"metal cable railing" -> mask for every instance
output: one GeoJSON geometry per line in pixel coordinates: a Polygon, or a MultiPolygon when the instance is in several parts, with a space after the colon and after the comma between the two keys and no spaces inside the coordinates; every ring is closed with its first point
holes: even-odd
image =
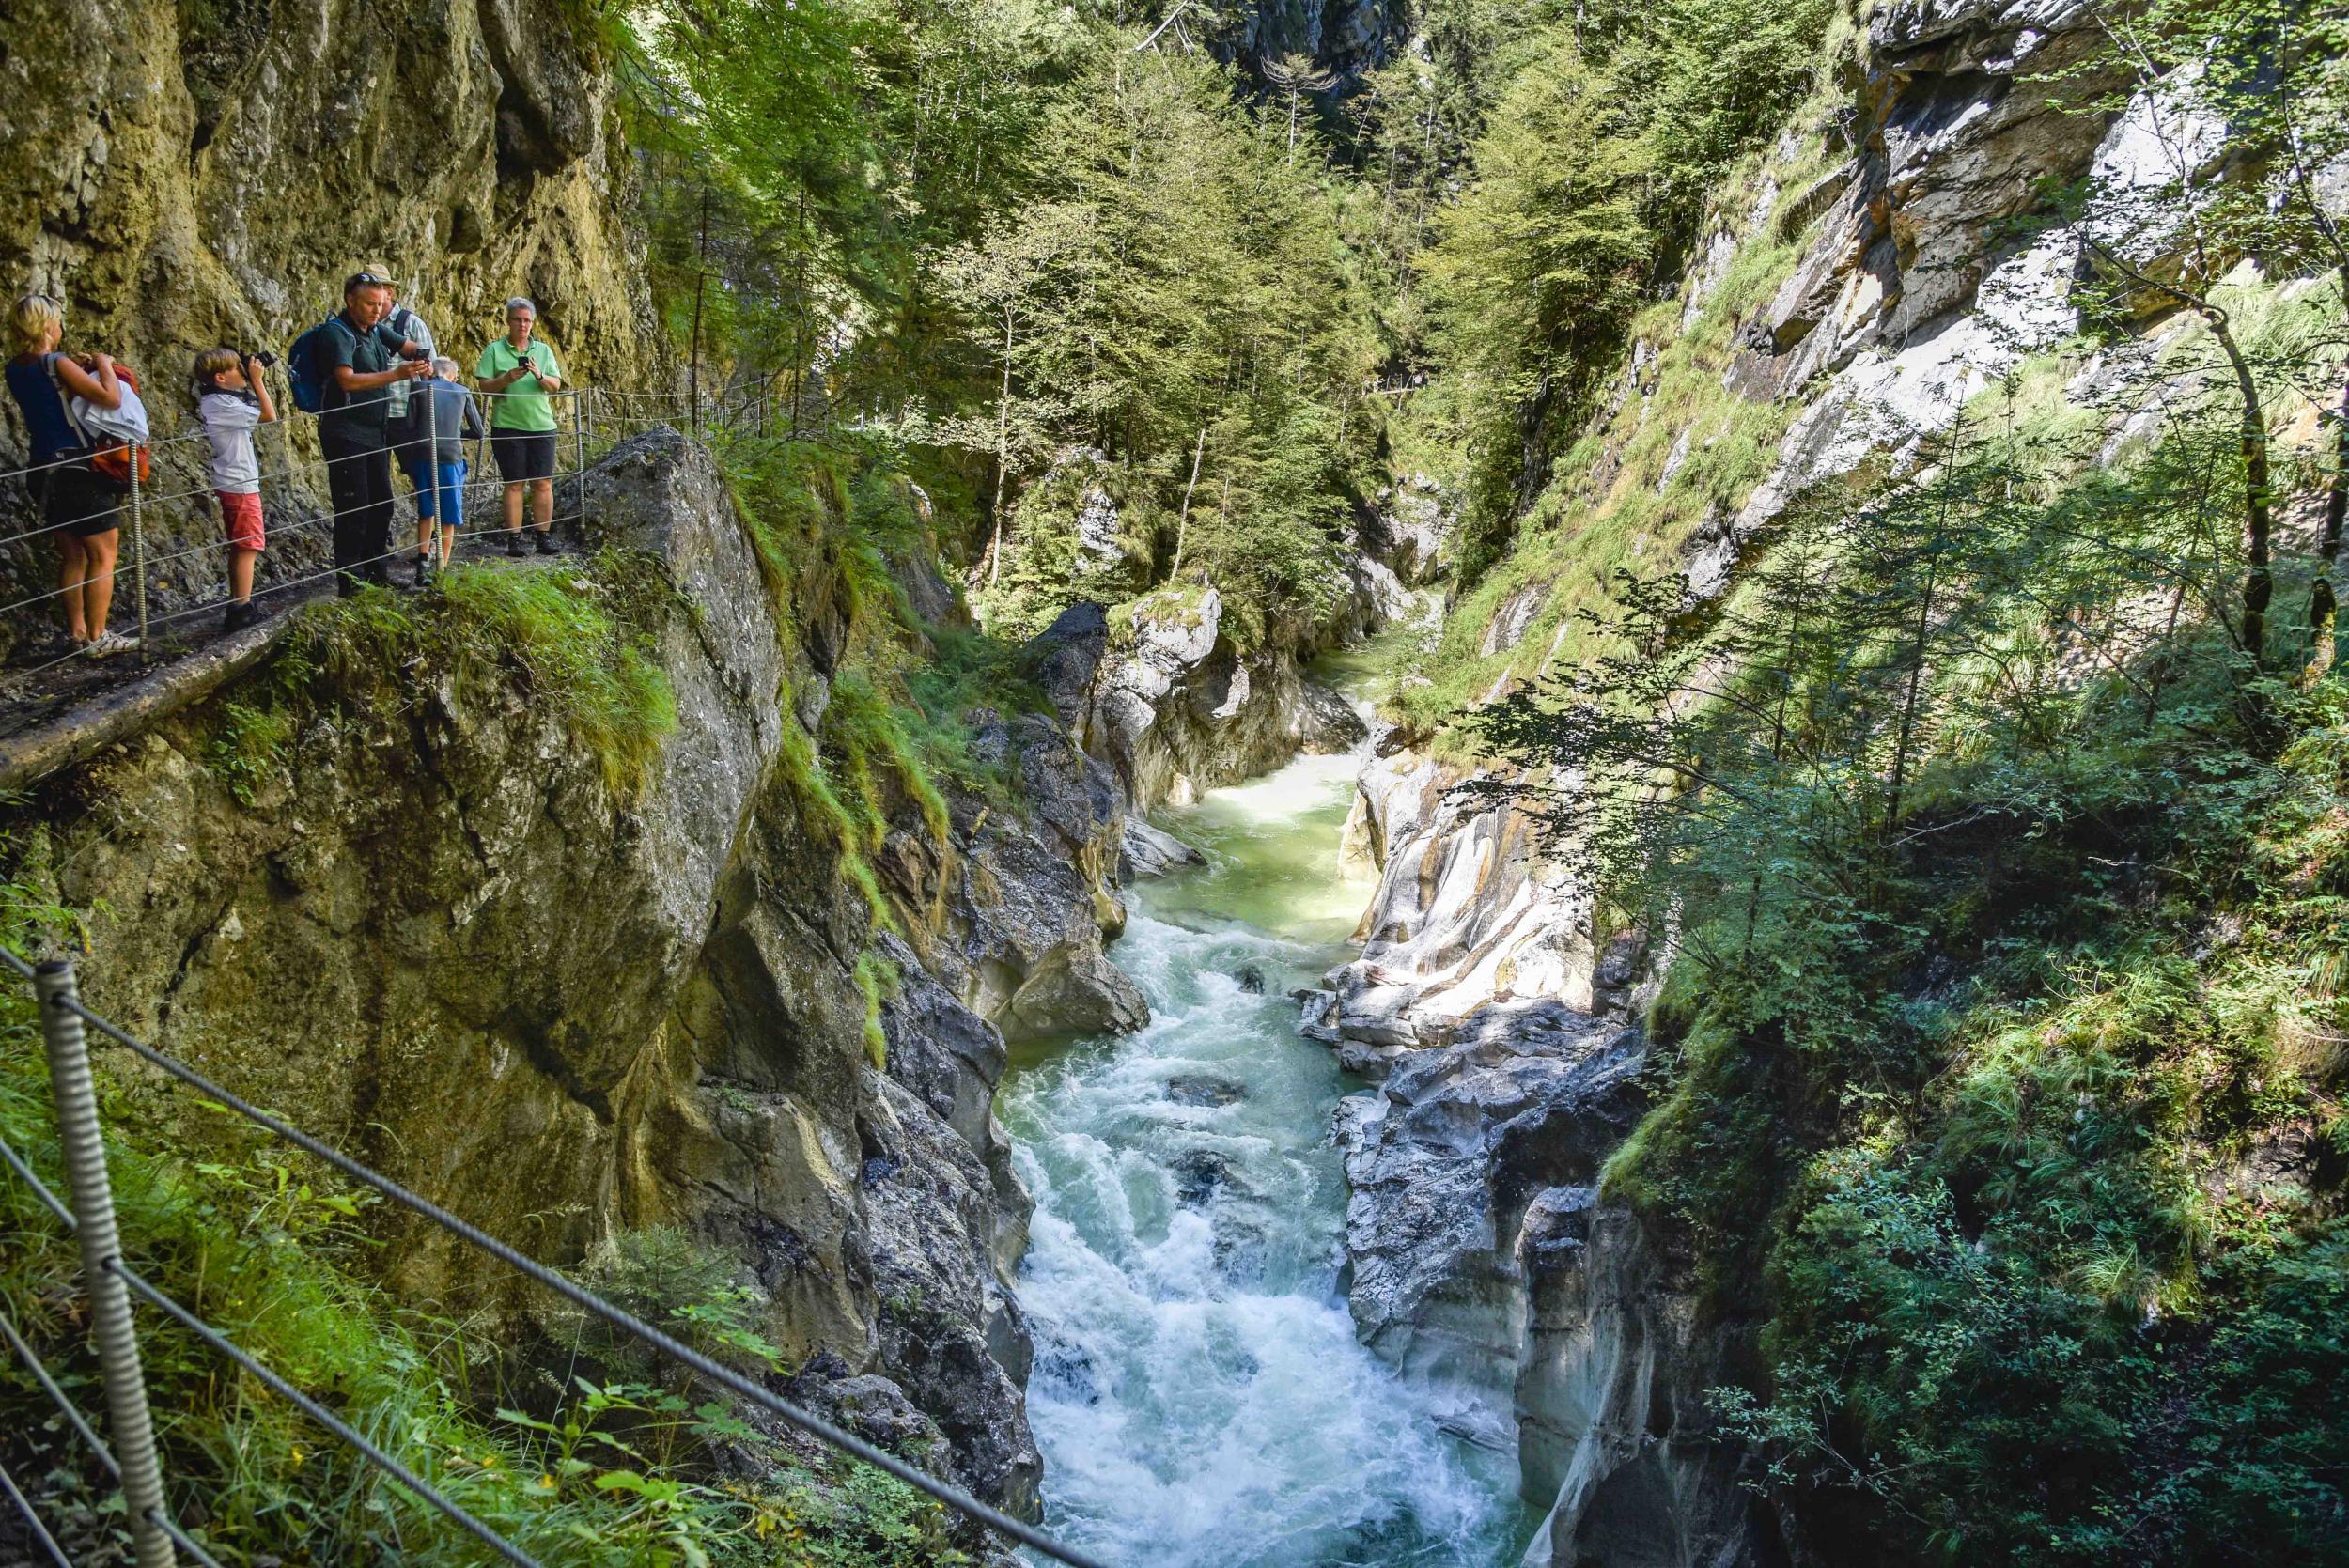
{"type": "MultiPolygon", "coordinates": [[[[98,512],[20,530],[9,538],[27,541],[130,510],[130,542],[109,571],[118,584],[127,573],[135,586],[142,658],[152,656],[147,642],[155,629],[224,609],[233,602],[226,587],[226,562],[232,541],[216,536],[164,555],[147,553],[148,519],[158,512],[200,513],[209,523],[212,487],[201,483],[161,491],[134,480],[131,489],[98,512]],[[159,616],[148,612],[147,591],[163,568],[208,557],[220,559],[223,586],[219,595],[159,616]]],[[[630,393],[568,386],[549,396],[566,415],[555,436],[568,459],[549,479],[556,495],[569,505],[550,525],[583,521],[589,453],[657,426],[695,426],[707,433],[756,431],[764,421],[767,397],[753,386],[736,396],[693,401],[678,392],[630,393]]],[[[297,455],[288,427],[295,419],[319,418],[288,409],[276,423],[286,448],[284,461],[258,475],[264,494],[281,496],[305,480],[309,495],[330,487],[330,458],[297,455]]],[[[508,482],[489,468],[490,421],[485,418],[463,480],[455,486],[463,516],[490,510],[508,482]]],[[[380,554],[332,568],[257,583],[257,593],[278,593],[343,571],[357,571],[413,553],[401,544],[380,554]]],[[[79,582],[0,600],[0,615],[13,614],[84,591],[79,582]]],[[[331,511],[269,528],[271,541],[315,536],[332,526],[331,511]]],[[[43,673],[85,653],[79,645],[41,662],[13,666],[8,674],[20,679],[43,673]]],[[[87,461],[81,457],[0,472],[0,483],[87,461]]],[[[184,435],[140,445],[150,454],[204,439],[184,435]]],[[[393,458],[435,437],[394,442],[393,458]]],[[[512,394],[468,393],[481,406],[512,394]]],[[[462,531],[461,537],[495,534],[495,525],[462,531]]],[[[413,527],[424,521],[418,513],[406,520],[413,527]]]]}
{"type": "MultiPolygon", "coordinates": [[[[6,1312],[0,1312],[0,1337],[6,1337],[13,1353],[104,1470],[120,1484],[121,1466],[51,1374],[37,1353],[6,1312]]],[[[0,1155],[70,1232],[76,1230],[72,1215],[12,1149],[0,1139],[0,1155]]],[[[149,1521],[168,1536],[178,1549],[186,1553],[204,1568],[221,1568],[220,1564],[163,1510],[153,1512],[149,1521]]],[[[29,1503],[21,1505],[30,1519],[29,1503]]]]}
{"type": "MultiPolygon", "coordinates": [[[[705,1379],[846,1455],[884,1471],[990,1531],[1075,1568],[1105,1568],[1098,1560],[924,1471],[705,1355],[370,1168],[250,1102],[96,1014],[80,1002],[70,964],[59,959],[37,967],[0,948],[0,965],[36,986],[58,1111],[59,1131],[76,1200],[71,1210],[39,1180],[23,1157],[0,1140],[0,1158],[81,1239],[86,1287],[93,1291],[93,1322],[107,1376],[109,1405],[119,1418],[131,1390],[143,1424],[146,1399],[134,1343],[109,1350],[105,1310],[94,1275],[137,1296],[257,1378],[377,1467],[510,1562],[537,1568],[536,1560],[481,1523],[412,1470],[130,1268],[113,1240],[113,1216],[87,1062],[86,1026],[220,1107],[225,1107],[705,1379]],[[104,1206],[103,1225],[93,1228],[74,1221],[94,1203],[104,1206]]],[[[145,1478],[108,1459],[130,1498],[144,1482],[157,1502],[132,1511],[141,1568],[168,1568],[173,1544],[192,1548],[163,1509],[152,1439],[144,1446],[145,1478]]],[[[21,1358],[37,1360],[10,1323],[6,1333],[21,1358]]],[[[93,1445],[97,1438],[76,1413],[68,1417],[93,1445]]],[[[65,1398],[44,1373],[37,1374],[62,1405],[65,1398]]]]}
{"type": "Polygon", "coordinates": [[[4,1465],[0,1465],[0,1485],[23,1519],[38,1545],[41,1546],[47,1558],[60,1568],[72,1568],[63,1550],[42,1524],[29,1501],[4,1465]]]}
{"type": "MultiPolygon", "coordinates": [[[[152,456],[206,440],[198,433],[132,444],[128,487],[93,511],[17,530],[11,540],[30,540],[76,530],[85,522],[116,520],[118,552],[105,574],[118,589],[127,578],[133,594],[142,659],[151,655],[146,644],[155,623],[148,603],[149,587],[160,569],[208,555],[221,559],[222,592],[194,608],[223,610],[232,601],[226,585],[226,564],[234,542],[218,536],[157,557],[148,553],[148,520],[160,514],[204,526],[210,521],[210,482],[162,488],[139,475],[138,455],[152,456]]],[[[494,420],[483,413],[501,398],[541,396],[563,414],[552,435],[562,457],[547,479],[558,494],[568,491],[573,518],[584,512],[586,471],[594,414],[583,388],[565,387],[550,394],[467,392],[480,424],[480,435],[468,444],[459,432],[407,429],[384,448],[402,472],[416,449],[436,450],[452,438],[473,447],[466,478],[458,487],[462,510],[470,512],[508,485],[503,475],[487,473],[494,420]]],[[[329,418],[356,411],[347,407],[310,416],[288,407],[274,423],[283,442],[283,461],[258,475],[266,494],[309,496],[332,491],[334,459],[320,446],[315,458],[298,451],[290,431],[296,420],[312,420],[322,428],[329,418]]],[[[79,580],[0,601],[0,615],[9,615],[85,591],[79,580]]],[[[0,483],[32,480],[90,460],[84,455],[0,472],[0,483]]],[[[331,512],[271,530],[274,538],[313,535],[331,521],[331,512]]],[[[85,651],[78,647],[39,665],[17,667],[19,675],[39,673],[85,651]]],[[[346,571],[380,564],[402,553],[396,549],[365,561],[341,563],[346,571]]],[[[282,579],[257,586],[273,592],[288,584],[282,579]]],[[[421,487],[437,494],[441,486],[421,487]]]]}

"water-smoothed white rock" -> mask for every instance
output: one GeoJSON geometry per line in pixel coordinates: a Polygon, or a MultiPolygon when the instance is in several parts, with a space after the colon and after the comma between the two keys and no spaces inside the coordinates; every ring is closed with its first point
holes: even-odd
{"type": "Polygon", "coordinates": [[[1486,1388],[1497,1403],[1506,1400],[1526,1331],[1526,1281],[1516,1257],[1516,1239],[1530,1198],[1548,1188],[1592,1181],[1603,1155],[1628,1130],[1637,1105],[1634,1079],[1645,1048],[1637,1028],[1597,1020],[1554,1001],[1488,1007],[1451,1047],[1403,1053],[1380,1090],[1342,1102],[1334,1122],[1351,1189],[1347,1211],[1348,1300],[1359,1330],[1372,1346],[1421,1376],[1486,1388]]]}
{"type": "Polygon", "coordinates": [[[1522,1493],[1546,1517],[1524,1560],[1528,1568],[1747,1568],[1773,1526],[1740,1483],[1750,1460],[1714,1433],[1703,1393],[1717,1379],[1726,1330],[1701,1326],[1682,1265],[1654,1250],[1630,1215],[1602,1203],[1597,1174],[1641,1113],[1644,1032],[1621,1018],[1646,965],[1631,939],[1593,951],[1588,896],[1504,807],[1478,808],[1446,793],[1456,772],[1400,750],[1363,768],[1347,844],[1381,868],[1362,956],[1330,972],[1327,989],[1301,990],[1305,1035],[1333,1044],[1344,1064],[1384,1083],[1340,1105],[1334,1126],[1351,1188],[1347,1212],[1348,1305],[1365,1343],[1408,1371],[1515,1420],[1522,1493]]]}
{"type": "Polygon", "coordinates": [[[1545,999],[1585,1011],[1604,1011],[1618,1000],[1593,945],[1589,892],[1543,850],[1532,821],[1507,806],[1483,806],[1455,793],[1459,784],[1476,777],[1404,749],[1367,762],[1346,833],[1347,848],[1377,864],[1380,880],[1356,933],[1362,951],[1325,977],[1335,1001],[1319,1022],[1354,1048],[1346,1064],[1375,1076],[1393,1050],[1440,1043],[1480,1009],[1497,1003],[1545,999]]]}
{"type": "Polygon", "coordinates": [[[1789,1560],[1779,1525],[1748,1482],[1759,1478],[1759,1458],[1722,1436],[1705,1402],[1736,1329],[1698,1313],[1682,1261],[1657,1246],[1633,1215],[1586,1185],[1547,1188],[1530,1203],[1517,1239],[1517,1264],[1527,1283],[1526,1331],[1517,1363],[1516,1399],[1524,1494],[1549,1506],[1522,1560],[1526,1568],[1752,1568],[1789,1560]]]}
{"type": "Polygon", "coordinates": [[[1265,645],[1242,653],[1225,632],[1222,597],[1213,586],[1169,586],[1122,607],[1114,617],[1094,603],[1072,605],[1029,644],[1029,663],[1069,732],[1108,767],[1126,800],[1136,810],[1194,801],[1203,791],[1278,767],[1299,753],[1346,753],[1362,738],[1362,721],[1343,699],[1304,680],[1291,645],[1265,645]]]}

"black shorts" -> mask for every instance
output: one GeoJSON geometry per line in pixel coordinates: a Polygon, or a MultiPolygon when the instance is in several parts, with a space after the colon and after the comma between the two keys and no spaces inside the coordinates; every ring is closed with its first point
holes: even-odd
{"type": "Polygon", "coordinates": [[[87,467],[86,460],[77,460],[48,471],[43,523],[58,532],[83,538],[118,529],[120,524],[119,508],[121,493],[87,467]]]}
{"type": "Polygon", "coordinates": [[[494,428],[491,432],[492,451],[500,476],[507,484],[552,478],[554,472],[556,438],[554,432],[537,432],[494,428]]]}

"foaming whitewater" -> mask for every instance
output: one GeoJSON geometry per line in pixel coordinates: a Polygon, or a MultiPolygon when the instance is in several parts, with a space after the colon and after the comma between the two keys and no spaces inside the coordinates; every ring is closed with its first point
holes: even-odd
{"type": "Polygon", "coordinates": [[[1079,1042],[1017,1063],[998,1101],[1036,1208],[1018,1291],[1038,1343],[1028,1407],[1044,1456],[1048,1525],[1064,1538],[1133,1568],[1408,1563],[1482,1568],[1512,1560],[1523,1538],[1514,1456],[1468,1446],[1438,1430],[1458,1401],[1407,1381],[1359,1345],[1339,1288],[1346,1188],[1329,1131],[1330,1107],[1349,1089],[1327,1050],[1299,1037],[1290,988],[1310,984],[1335,959],[1369,889],[1341,874],[1338,851],[1355,759],[1309,758],[1162,820],[1210,856],[1210,865],[1143,886],[1115,956],[1150,997],[1154,1022],[1132,1036],[1079,1042]]]}

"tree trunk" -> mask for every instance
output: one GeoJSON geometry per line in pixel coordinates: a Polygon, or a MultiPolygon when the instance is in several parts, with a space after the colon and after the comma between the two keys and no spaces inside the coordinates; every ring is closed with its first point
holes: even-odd
{"type": "Polygon", "coordinates": [[[999,399],[999,422],[996,480],[990,542],[988,548],[988,586],[994,587],[999,580],[1008,463],[1008,415],[1014,346],[1014,311],[1006,304],[1002,380],[999,399]]]}
{"type": "Polygon", "coordinates": [[[1908,755],[1914,737],[1915,719],[1926,660],[1934,600],[1937,594],[1939,559],[1954,499],[1954,469],[1960,454],[1965,423],[1962,414],[1950,435],[1943,462],[1943,495],[1930,538],[1927,573],[1921,597],[1887,801],[1884,833],[1888,843],[1898,819],[1906,779],[1908,755]]]}
{"type": "Polygon", "coordinates": [[[2246,483],[2245,519],[2248,569],[2243,590],[2243,644],[2252,658],[2255,670],[2265,669],[2266,614],[2273,593],[2270,545],[2272,523],[2272,502],[2268,442],[2263,410],[2254,377],[2223,312],[2206,308],[2204,314],[2233,371],[2242,406],[2239,441],[2246,483]]]}
{"type": "Polygon", "coordinates": [[[797,213],[794,342],[790,418],[790,435],[795,442],[801,435],[800,420],[805,368],[808,358],[805,334],[809,310],[807,293],[807,178],[804,166],[800,171],[797,213]]]}
{"type": "Polygon", "coordinates": [[[706,256],[708,223],[708,194],[706,186],[702,194],[696,253],[696,286],[689,365],[689,400],[693,431],[698,438],[701,429],[699,386],[699,370],[701,356],[703,313],[707,278],[706,256]]]}
{"type": "Polygon", "coordinates": [[[2338,601],[2333,577],[2341,547],[2345,515],[2349,515],[2349,384],[2345,382],[2339,417],[2335,471],[2327,489],[2320,544],[2321,566],[2312,589],[2310,613],[2314,645],[2307,675],[2310,679],[2321,678],[2334,664],[2338,601]]]}
{"type": "Polygon", "coordinates": [[[1169,574],[1170,582],[1179,574],[1186,543],[1188,514],[1199,475],[1208,427],[1204,422],[1194,451],[1194,458],[1178,515],[1178,527],[1174,556],[1169,574]]]}

